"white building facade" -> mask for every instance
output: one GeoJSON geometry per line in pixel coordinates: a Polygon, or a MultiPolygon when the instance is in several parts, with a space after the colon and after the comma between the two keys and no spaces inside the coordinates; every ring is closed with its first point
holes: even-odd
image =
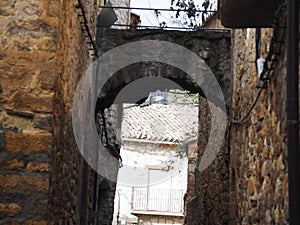
{"type": "Polygon", "coordinates": [[[197,136],[198,124],[198,108],[196,104],[176,105],[153,104],[145,107],[134,106],[136,107],[124,107],[121,132],[122,138],[121,156],[123,161],[123,167],[119,169],[116,197],[115,201],[114,224],[119,220],[119,224],[182,224],[184,213],[184,198],[187,188],[187,168],[188,160],[185,154],[187,150],[183,142],[197,136]]]}

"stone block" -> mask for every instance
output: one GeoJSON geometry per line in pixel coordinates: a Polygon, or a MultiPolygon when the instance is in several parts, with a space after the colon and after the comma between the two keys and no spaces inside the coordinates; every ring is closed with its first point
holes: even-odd
{"type": "Polygon", "coordinates": [[[248,180],[247,188],[249,196],[250,195],[254,195],[256,191],[256,179],[255,181],[254,177],[250,177],[248,180]]]}
{"type": "Polygon", "coordinates": [[[232,220],[236,219],[237,215],[237,205],[235,204],[230,204],[229,207],[229,214],[230,220],[232,220]]]}
{"type": "Polygon", "coordinates": [[[0,218],[5,218],[5,216],[14,216],[19,213],[21,209],[20,205],[19,205],[15,203],[11,203],[7,205],[6,205],[2,203],[0,203],[0,218]]]}
{"type": "Polygon", "coordinates": [[[269,147],[267,146],[266,145],[263,149],[263,159],[268,159],[269,155],[269,147]]]}
{"type": "Polygon", "coordinates": [[[0,160],[0,167],[5,169],[16,170],[22,170],[24,167],[24,162],[20,160],[20,161],[16,159],[11,160],[7,161],[0,160]]]}
{"type": "MultiPolygon", "coordinates": [[[[13,95],[18,94],[18,95],[26,93],[34,96],[40,97],[52,95],[49,91],[50,89],[52,92],[55,86],[56,78],[56,67],[57,63],[55,54],[45,51],[34,51],[28,52],[24,55],[24,50],[16,49],[17,50],[10,49],[5,50],[0,50],[0,62],[1,60],[0,68],[1,76],[0,80],[3,87],[2,93],[3,101],[8,102],[17,99],[13,99],[13,95]]],[[[11,108],[15,110],[15,108],[11,108]]]]}
{"type": "Polygon", "coordinates": [[[270,161],[267,161],[263,162],[263,164],[261,170],[261,175],[264,177],[270,176],[272,172],[272,165],[270,161]]]}
{"type": "Polygon", "coordinates": [[[282,180],[283,186],[283,194],[286,199],[288,198],[288,174],[287,173],[283,176],[282,180]]]}
{"type": "Polygon", "coordinates": [[[7,0],[4,0],[0,2],[0,15],[4,17],[9,16],[15,15],[16,14],[16,10],[15,6],[16,2],[12,2],[7,0]]]}
{"type": "Polygon", "coordinates": [[[14,95],[6,103],[8,107],[13,108],[17,110],[30,111],[35,112],[52,113],[54,108],[53,103],[53,93],[45,94],[46,95],[40,94],[38,95],[29,93],[29,92],[19,90],[21,91],[16,91],[14,95]]]}
{"type": "Polygon", "coordinates": [[[46,225],[49,223],[45,220],[35,221],[30,220],[23,223],[25,224],[22,225],[46,225]]]}
{"type": "Polygon", "coordinates": [[[34,127],[37,128],[42,129],[40,130],[45,130],[49,132],[53,132],[54,121],[53,117],[54,116],[50,114],[45,115],[41,114],[35,114],[32,121],[34,127]]]}
{"type": "Polygon", "coordinates": [[[27,164],[26,168],[27,170],[33,172],[31,171],[38,172],[49,172],[51,169],[51,165],[48,163],[37,163],[31,162],[27,164]]]}
{"type": "Polygon", "coordinates": [[[278,159],[276,163],[276,168],[277,172],[284,171],[285,167],[284,162],[283,164],[283,159],[282,154],[281,154],[278,159]]]}
{"type": "Polygon", "coordinates": [[[26,155],[27,155],[33,152],[50,152],[52,148],[53,143],[52,142],[52,134],[48,133],[42,133],[38,134],[34,133],[19,133],[7,132],[5,135],[6,146],[6,150],[8,151],[15,152],[21,152],[26,155]]]}
{"type": "Polygon", "coordinates": [[[47,192],[49,188],[49,177],[47,177],[39,175],[24,175],[6,174],[2,175],[1,173],[0,178],[0,186],[3,192],[10,193],[21,193],[42,192],[47,192]]]}

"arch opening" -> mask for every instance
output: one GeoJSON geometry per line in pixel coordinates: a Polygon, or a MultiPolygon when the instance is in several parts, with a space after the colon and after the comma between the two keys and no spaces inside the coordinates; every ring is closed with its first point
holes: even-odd
{"type": "Polygon", "coordinates": [[[110,107],[114,103],[126,102],[127,103],[133,103],[131,98],[136,98],[137,93],[139,95],[144,94],[144,96],[151,91],[162,90],[178,89],[187,90],[191,93],[197,93],[204,97],[205,96],[201,88],[197,84],[194,80],[183,71],[173,66],[158,62],[140,62],[129,65],[120,70],[107,80],[107,82],[105,83],[97,100],[95,111],[96,112],[103,110],[110,107]],[[124,95],[120,96],[119,93],[128,85],[130,86],[131,83],[135,83],[135,86],[132,86],[132,91],[130,95],[124,95]],[[149,78],[150,83],[146,86],[145,83],[136,83],[137,80],[143,78],[149,78]],[[159,78],[160,79],[165,79],[164,82],[160,82],[159,78]],[[145,85],[142,90],[141,85],[145,85]],[[117,95],[120,98],[116,99],[117,95]],[[137,86],[139,86],[137,91],[137,86]]]}

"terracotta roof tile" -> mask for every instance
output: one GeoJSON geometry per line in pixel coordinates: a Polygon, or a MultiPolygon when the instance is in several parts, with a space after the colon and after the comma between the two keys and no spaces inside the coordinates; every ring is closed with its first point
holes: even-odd
{"type": "Polygon", "coordinates": [[[153,104],[145,107],[141,107],[137,106],[135,107],[125,108],[123,112],[122,129],[122,138],[133,139],[141,139],[155,141],[180,142],[193,137],[197,136],[198,126],[198,107],[190,104],[188,105],[171,105],[153,104]]]}

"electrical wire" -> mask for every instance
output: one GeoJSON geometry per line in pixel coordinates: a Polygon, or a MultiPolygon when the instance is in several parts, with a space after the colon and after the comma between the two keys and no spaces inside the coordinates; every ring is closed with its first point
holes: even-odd
{"type": "Polygon", "coordinates": [[[260,97],[263,90],[267,88],[268,80],[269,82],[271,72],[275,69],[275,62],[278,61],[278,58],[281,52],[282,46],[283,44],[286,31],[286,26],[279,26],[279,20],[278,22],[279,13],[284,10],[286,10],[286,2],[279,6],[274,15],[275,18],[273,24],[273,36],[272,36],[268,54],[267,55],[264,65],[264,69],[259,79],[263,81],[263,85],[261,86],[259,91],[257,95],[250,108],[244,117],[238,120],[233,119],[231,120],[231,124],[240,124],[246,121],[255,107],[260,97]],[[281,40],[279,41],[276,40],[275,37],[277,34],[279,28],[284,29],[283,32],[281,36],[281,40]],[[275,48],[275,42],[279,43],[278,52],[273,52],[275,48]],[[268,65],[269,61],[271,61],[271,65],[269,68],[268,65]]]}
{"type": "Polygon", "coordinates": [[[249,116],[256,105],[256,103],[257,103],[264,88],[261,87],[256,97],[247,113],[242,119],[238,120],[231,120],[231,123],[235,124],[239,124],[244,122],[249,116]]]}

